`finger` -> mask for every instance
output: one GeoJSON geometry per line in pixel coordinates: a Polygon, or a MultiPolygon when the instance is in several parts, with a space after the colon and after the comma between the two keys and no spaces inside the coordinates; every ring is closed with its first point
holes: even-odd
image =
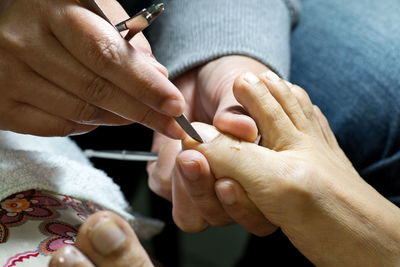
{"type": "Polygon", "coordinates": [[[267,71],[266,73],[260,75],[261,80],[266,84],[271,94],[275,99],[279,103],[286,114],[291,120],[298,130],[302,131],[309,128],[310,126],[309,122],[306,118],[301,107],[298,102],[296,97],[295,97],[290,89],[285,82],[281,79],[275,73],[271,71],[267,71]]]}
{"type": "Polygon", "coordinates": [[[31,68],[44,77],[49,77],[50,81],[86,102],[116,114],[118,116],[107,115],[111,118],[113,118],[117,121],[101,121],[97,124],[119,124],[126,123],[133,120],[167,135],[173,138],[181,139],[183,135],[183,131],[177,123],[172,119],[153,110],[108,81],[98,76],[82,65],[60,46],[57,40],[52,37],[44,36],[42,39],[48,48],[47,50],[38,49],[31,52],[28,50],[21,50],[19,56],[25,59],[31,68]],[[122,120],[117,118],[122,116],[122,120]]]}
{"type": "Polygon", "coordinates": [[[182,114],[184,107],[184,101],[183,97],[177,88],[161,73],[147,61],[147,57],[133,48],[129,43],[125,41],[115,29],[105,21],[83,8],[73,5],[64,7],[66,12],[61,16],[54,16],[51,20],[53,23],[49,26],[56,37],[71,54],[84,65],[95,73],[121,88],[128,94],[139,100],[157,111],[170,116],[177,116],[182,114]]]}
{"type": "Polygon", "coordinates": [[[75,247],[73,246],[65,246],[57,251],[52,257],[49,264],[50,267],[71,266],[90,267],[94,267],[94,266],[86,256],[75,247]]]}
{"type": "Polygon", "coordinates": [[[239,224],[250,233],[259,236],[265,236],[274,232],[278,228],[265,218],[265,217],[249,198],[247,197],[246,193],[239,183],[231,179],[221,178],[215,184],[215,188],[218,198],[221,202],[224,209],[235,222],[239,224]]]}
{"type": "Polygon", "coordinates": [[[290,119],[284,111],[281,106],[271,94],[266,86],[252,73],[246,73],[235,80],[234,87],[234,95],[249,113],[251,117],[255,120],[262,137],[261,145],[277,150],[282,149],[287,145],[287,140],[281,136],[295,136],[297,130],[290,119]]]}
{"type": "Polygon", "coordinates": [[[211,172],[208,162],[202,154],[194,150],[187,150],[179,154],[177,158],[178,171],[180,171],[184,186],[193,203],[201,213],[203,218],[212,226],[221,226],[231,224],[232,220],[225,212],[216,195],[214,187],[215,182],[215,178],[211,172]]]}
{"type": "Polygon", "coordinates": [[[10,95],[15,101],[28,104],[33,106],[55,116],[82,124],[101,125],[120,125],[132,123],[132,122],[105,110],[92,105],[68,93],[57,86],[47,81],[33,72],[28,70],[21,70],[23,78],[15,80],[10,95]]]}
{"type": "Polygon", "coordinates": [[[106,211],[102,211],[90,216],[84,224],[80,227],[76,243],[77,248],[85,254],[93,263],[97,267],[113,266],[117,267],[146,266],[152,266],[150,259],[143,248],[134,232],[128,223],[120,217],[113,213],[106,211]]]}
{"type": "Polygon", "coordinates": [[[19,103],[13,104],[5,103],[3,106],[0,100],[1,108],[0,113],[4,116],[0,128],[3,129],[25,134],[29,134],[41,136],[66,136],[74,134],[82,134],[94,130],[98,126],[90,125],[80,124],[57,117],[27,104],[19,103]]]}
{"type": "Polygon", "coordinates": [[[195,205],[192,201],[189,195],[186,190],[181,176],[177,168],[174,168],[172,180],[172,197],[173,209],[172,213],[175,224],[183,231],[193,233],[202,231],[209,226],[206,220],[204,220],[202,215],[195,205]]]}
{"type": "Polygon", "coordinates": [[[155,148],[155,144],[157,145],[157,140],[163,140],[165,143],[159,147],[158,153],[158,157],[157,161],[149,163],[147,169],[149,176],[148,184],[150,189],[155,193],[160,196],[170,201],[172,200],[172,174],[175,164],[175,159],[181,149],[181,142],[176,140],[172,140],[162,136],[155,134],[155,143],[153,146],[152,151],[156,151],[155,148]]]}

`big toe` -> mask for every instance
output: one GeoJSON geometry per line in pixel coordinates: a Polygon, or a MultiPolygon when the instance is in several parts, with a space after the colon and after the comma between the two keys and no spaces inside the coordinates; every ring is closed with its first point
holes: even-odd
{"type": "Polygon", "coordinates": [[[95,265],[100,267],[105,266],[126,267],[124,266],[153,266],[147,254],[143,248],[134,232],[128,223],[120,217],[113,213],[107,211],[103,211],[95,214],[88,218],[86,222],[80,228],[76,244],[77,248],[85,254],[95,265]]]}

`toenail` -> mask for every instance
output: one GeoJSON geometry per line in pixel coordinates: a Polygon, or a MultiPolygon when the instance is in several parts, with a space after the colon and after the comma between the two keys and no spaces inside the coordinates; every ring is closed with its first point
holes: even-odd
{"type": "Polygon", "coordinates": [[[77,249],[72,246],[67,246],[65,247],[64,247],[61,253],[56,255],[51,259],[50,264],[51,267],[55,267],[62,266],[64,267],[75,266],[80,263],[84,263],[87,261],[84,257],[77,249]]]}
{"type": "Polygon", "coordinates": [[[117,250],[124,242],[126,238],[125,234],[122,230],[112,219],[108,218],[103,218],[93,227],[89,233],[89,238],[94,249],[99,253],[103,255],[107,255],[117,250]]]}
{"type": "Polygon", "coordinates": [[[264,76],[269,80],[273,82],[276,82],[280,80],[279,76],[273,72],[271,71],[269,71],[265,73],[264,76]]]}
{"type": "Polygon", "coordinates": [[[220,133],[215,127],[203,124],[197,123],[192,123],[193,126],[200,135],[205,143],[207,143],[211,142],[217,137],[221,134],[220,133]]]}
{"type": "Polygon", "coordinates": [[[260,82],[260,81],[257,76],[250,72],[246,72],[248,73],[245,73],[243,78],[244,78],[245,81],[252,85],[257,83],[260,82]]]}

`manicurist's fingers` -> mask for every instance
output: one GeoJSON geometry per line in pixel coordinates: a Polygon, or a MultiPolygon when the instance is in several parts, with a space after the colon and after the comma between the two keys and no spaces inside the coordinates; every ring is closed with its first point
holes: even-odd
{"type": "Polygon", "coordinates": [[[258,236],[265,236],[275,231],[278,228],[269,222],[261,212],[248,197],[246,193],[240,184],[234,180],[226,178],[220,178],[215,184],[215,190],[220,201],[226,213],[237,223],[249,232],[258,236]]]}
{"type": "Polygon", "coordinates": [[[214,187],[216,180],[209,167],[209,165],[205,157],[197,151],[193,150],[187,150],[179,154],[176,161],[187,193],[190,197],[193,203],[202,215],[202,216],[211,226],[220,226],[232,223],[232,219],[227,215],[220,203],[216,195],[214,187]]]}
{"type": "Polygon", "coordinates": [[[111,212],[103,211],[95,214],[88,218],[86,222],[80,227],[76,243],[77,248],[89,258],[95,266],[99,267],[114,266],[114,267],[153,266],[148,256],[131,227],[125,220],[111,212]]]}
{"type": "Polygon", "coordinates": [[[198,232],[206,229],[209,225],[206,220],[203,219],[203,216],[196,206],[192,201],[187,191],[183,182],[183,178],[177,168],[175,166],[172,179],[172,197],[173,209],[172,213],[175,224],[182,230],[186,232],[198,232]]]}
{"type": "Polygon", "coordinates": [[[64,16],[57,16],[52,19],[53,24],[49,25],[51,30],[64,47],[78,60],[85,66],[101,77],[111,82],[121,89],[130,96],[144,103],[158,112],[172,116],[177,116],[182,114],[184,107],[184,100],[182,95],[176,87],[160,72],[146,61],[147,56],[137,51],[116,32],[114,28],[101,18],[80,6],[72,5],[64,7],[65,12],[64,16]]]}
{"type": "Polygon", "coordinates": [[[148,183],[149,187],[153,192],[162,197],[172,202],[172,174],[174,169],[175,163],[175,159],[181,149],[181,142],[177,140],[172,140],[162,135],[155,133],[152,150],[158,152],[158,157],[157,161],[149,162],[147,166],[147,171],[149,175],[148,183]]]}
{"type": "MultiPolygon", "coordinates": [[[[22,103],[17,103],[11,104],[5,103],[2,107],[2,113],[5,117],[0,124],[0,129],[4,129],[21,133],[42,136],[66,136],[74,134],[82,134],[93,130],[99,126],[93,125],[80,124],[57,117],[30,105],[22,103]],[[43,127],[44,124],[47,127],[43,127]]],[[[0,99],[0,105],[2,105],[1,101],[0,99]]]]}

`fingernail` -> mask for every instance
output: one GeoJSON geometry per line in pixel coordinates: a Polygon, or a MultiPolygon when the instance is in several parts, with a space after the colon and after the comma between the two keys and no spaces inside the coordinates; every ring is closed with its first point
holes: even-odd
{"type": "Polygon", "coordinates": [[[56,267],[61,266],[66,267],[75,266],[76,264],[83,263],[87,261],[83,255],[75,248],[72,246],[67,246],[62,249],[62,253],[55,256],[51,259],[50,264],[51,267],[56,267]]]}
{"type": "Polygon", "coordinates": [[[179,163],[180,168],[184,177],[184,178],[189,180],[194,181],[198,180],[199,176],[199,166],[198,162],[191,160],[180,160],[179,163]]]}
{"type": "Polygon", "coordinates": [[[183,112],[185,107],[185,103],[183,100],[173,99],[167,99],[162,105],[160,109],[161,109],[161,111],[168,115],[173,116],[180,116],[183,112]]]}
{"type": "Polygon", "coordinates": [[[228,181],[225,181],[218,184],[218,194],[219,192],[220,199],[224,204],[228,205],[232,205],[236,203],[237,201],[233,187],[233,186],[232,182],[228,181]]]}
{"type": "Polygon", "coordinates": [[[276,82],[280,80],[279,76],[273,72],[272,71],[269,71],[263,75],[268,79],[273,82],[276,82]]]}
{"type": "Polygon", "coordinates": [[[202,123],[192,123],[193,126],[199,134],[205,143],[210,142],[212,142],[219,134],[220,136],[220,132],[213,126],[202,123]]]}
{"type": "Polygon", "coordinates": [[[109,218],[103,218],[100,222],[95,225],[91,230],[89,234],[89,238],[94,249],[99,253],[103,255],[107,255],[117,250],[122,244],[125,241],[126,237],[125,233],[118,226],[114,221],[109,218]]]}
{"type": "Polygon", "coordinates": [[[257,76],[250,72],[246,72],[248,73],[245,73],[243,78],[244,78],[245,81],[252,85],[257,83],[260,82],[260,81],[257,76]]]}

